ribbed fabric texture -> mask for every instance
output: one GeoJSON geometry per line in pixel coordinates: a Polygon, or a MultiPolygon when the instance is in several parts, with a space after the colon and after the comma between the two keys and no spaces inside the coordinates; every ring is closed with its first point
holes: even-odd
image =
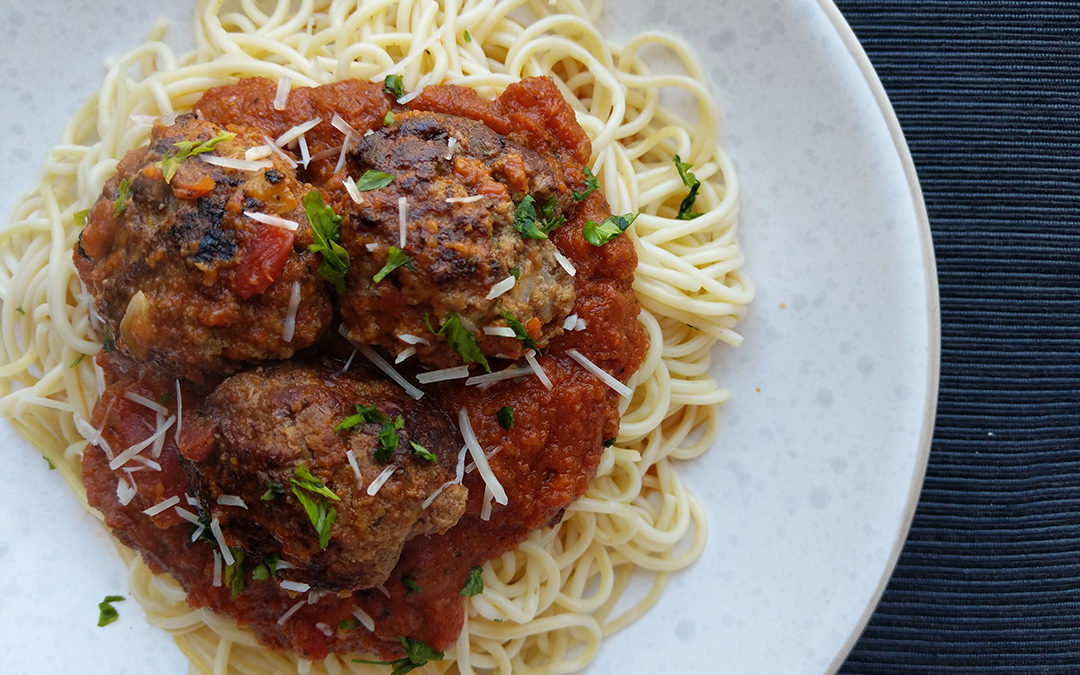
{"type": "Polygon", "coordinates": [[[842,0],[837,3],[867,51],[893,103],[916,163],[929,213],[940,278],[942,353],[939,406],[926,480],[910,534],[889,585],[868,626],[840,671],[844,673],[951,673],[1080,672],[1080,2],[914,0],[842,0]]]}

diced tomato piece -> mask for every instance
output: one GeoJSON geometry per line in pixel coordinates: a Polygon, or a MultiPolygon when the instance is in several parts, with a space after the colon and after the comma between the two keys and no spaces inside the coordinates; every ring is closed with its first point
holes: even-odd
{"type": "Polygon", "coordinates": [[[294,233],[281,227],[259,224],[244,237],[237,253],[239,265],[231,270],[227,282],[231,291],[242,299],[263,293],[277,278],[281,273],[292,249],[294,240],[294,233]]]}

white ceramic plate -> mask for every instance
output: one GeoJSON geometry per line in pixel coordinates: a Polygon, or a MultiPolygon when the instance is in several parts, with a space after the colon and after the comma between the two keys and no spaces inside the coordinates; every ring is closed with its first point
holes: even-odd
{"type": "MultiPolygon", "coordinates": [[[[744,347],[719,351],[715,371],[732,390],[717,448],[685,468],[684,474],[710,509],[709,543],[701,562],[673,579],[659,606],[638,623],[604,643],[591,673],[716,672],[820,673],[837,667],[861,630],[885,584],[908,528],[925,467],[936,395],[938,352],[937,292],[928,227],[910,158],[878,80],[838,12],[823,0],[684,0],[678,4],[621,0],[609,24],[615,40],[641,29],[662,29],[690,40],[702,56],[724,114],[726,142],[740,172],[744,201],[741,236],[758,296],[742,328],[744,347]]],[[[0,492],[0,635],[5,636],[5,672],[36,672],[62,663],[90,673],[186,673],[186,661],[165,633],[149,626],[133,601],[119,605],[120,622],[97,629],[97,604],[105,594],[127,593],[125,570],[99,524],[76,504],[61,479],[4,424],[0,430],[6,477],[0,492]]],[[[45,150],[57,141],[64,122],[101,81],[103,59],[131,49],[160,14],[172,19],[174,44],[184,46],[191,18],[185,2],[108,0],[74,5],[59,0],[8,4],[0,13],[4,94],[0,99],[1,209],[6,215],[16,195],[34,185],[45,150]]]]}

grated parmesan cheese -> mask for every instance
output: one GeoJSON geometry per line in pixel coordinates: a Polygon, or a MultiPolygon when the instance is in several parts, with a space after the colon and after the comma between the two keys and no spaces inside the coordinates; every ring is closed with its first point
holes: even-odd
{"type": "Polygon", "coordinates": [[[219,505],[237,507],[247,510],[248,508],[243,499],[237,495],[219,495],[216,500],[219,505]]]}
{"type": "Polygon", "coordinates": [[[578,318],[574,327],[573,330],[578,331],[582,331],[586,330],[587,324],[585,320],[581,318],[578,318]]]}
{"type": "Polygon", "coordinates": [[[277,625],[283,625],[305,604],[306,600],[300,600],[291,607],[286,612],[281,615],[277,621],[277,625]]]}
{"type": "Polygon", "coordinates": [[[344,373],[348,371],[355,356],[357,352],[355,347],[352,352],[341,369],[336,371],[335,375],[339,375],[344,373]]]}
{"type": "Polygon", "coordinates": [[[322,634],[328,638],[333,636],[334,632],[327,623],[323,622],[316,622],[315,626],[322,634]]]}
{"type": "Polygon", "coordinates": [[[358,607],[354,607],[353,614],[367,630],[374,631],[374,622],[371,616],[367,614],[364,610],[358,607]]]}
{"type": "Polygon", "coordinates": [[[448,140],[448,146],[447,153],[445,156],[445,160],[452,160],[453,156],[457,143],[457,139],[451,135],[448,140]]]}
{"type": "Polygon", "coordinates": [[[399,364],[409,358],[413,356],[417,351],[415,347],[411,346],[404,349],[399,353],[395,359],[394,363],[399,364]]]}
{"type": "Polygon", "coordinates": [[[482,389],[485,389],[500,381],[524,376],[533,373],[532,369],[527,366],[511,366],[502,370],[491,373],[487,373],[471,377],[465,381],[466,386],[478,386],[482,389]]]}
{"type": "Polygon", "coordinates": [[[125,392],[123,398],[141,405],[159,414],[168,414],[168,409],[153,400],[130,391],[125,392]]]}
{"type": "Polygon", "coordinates": [[[489,521],[490,519],[492,508],[492,493],[489,487],[485,485],[485,489],[480,517],[484,521],[489,521]]]}
{"type": "Polygon", "coordinates": [[[535,355],[535,351],[530,349],[525,354],[525,358],[531,369],[547,390],[551,390],[553,385],[543,369],[538,362],[535,355]]]}
{"type": "Polygon", "coordinates": [[[200,525],[199,518],[195,514],[180,506],[175,506],[174,511],[178,516],[194,525],[200,525]]]}
{"type": "Polygon", "coordinates": [[[291,85],[291,77],[287,75],[282,75],[277,82],[277,88],[275,97],[273,101],[273,106],[275,110],[281,111],[285,109],[291,85]]]}
{"type": "Polygon", "coordinates": [[[255,146],[248,148],[245,152],[244,159],[251,161],[265,159],[269,157],[273,154],[271,149],[265,145],[255,146]]]}
{"type": "Polygon", "coordinates": [[[563,329],[568,331],[573,330],[575,326],[578,319],[577,314],[572,314],[567,316],[563,324],[563,329]]]}
{"type": "Polygon", "coordinates": [[[296,161],[286,153],[271,139],[264,135],[263,137],[264,143],[272,152],[281,158],[292,168],[296,168],[298,165],[296,161]]]}
{"type": "Polygon", "coordinates": [[[556,249],[552,249],[556,260],[563,269],[572,277],[576,275],[576,269],[570,261],[560,252],[556,249]]]}
{"type": "Polygon", "coordinates": [[[244,215],[258,222],[269,225],[280,227],[287,230],[295,232],[299,226],[297,222],[289,220],[276,216],[259,212],[243,211],[244,215]]]}
{"type": "Polygon", "coordinates": [[[378,248],[378,244],[374,242],[365,245],[366,250],[370,252],[374,252],[378,248]]]}
{"type": "Polygon", "coordinates": [[[155,516],[171,507],[179,504],[180,500],[179,496],[174,495],[148,508],[143,510],[144,514],[151,517],[155,516]]]}
{"type": "Polygon", "coordinates": [[[129,471],[139,470],[146,468],[159,472],[162,471],[162,467],[159,463],[155,461],[137,454],[131,459],[145,466],[137,467],[133,469],[125,468],[125,471],[131,472],[129,471]]]}
{"type": "Polygon", "coordinates": [[[459,427],[470,454],[486,486],[490,489],[495,501],[502,505],[506,505],[509,501],[503,487],[495,476],[488,463],[485,455],[472,428],[466,408],[461,408],[459,412],[459,427]]]}
{"type": "Polygon", "coordinates": [[[311,589],[308,583],[285,580],[280,582],[280,587],[285,590],[300,593],[304,593],[311,589]]]}
{"type": "Polygon", "coordinates": [[[485,196],[477,194],[479,195],[475,195],[464,197],[454,197],[446,198],[445,202],[450,204],[459,203],[473,203],[482,200],[485,196]]]}
{"type": "Polygon", "coordinates": [[[111,470],[115,470],[124,464],[144,449],[152,444],[158,437],[163,435],[172,425],[176,420],[175,416],[170,416],[162,425],[158,427],[154,433],[146,439],[126,449],[109,462],[109,466],[111,470]]]}
{"type": "Polygon", "coordinates": [[[331,126],[338,130],[340,132],[347,138],[350,136],[360,136],[359,132],[353,127],[337,113],[335,113],[331,121],[331,126]]]}
{"type": "Polygon", "coordinates": [[[580,353],[577,349],[571,348],[565,352],[581,365],[589,372],[594,375],[622,396],[629,399],[632,395],[632,390],[595,364],[580,353]]]}
{"type": "Polygon", "coordinates": [[[362,195],[358,189],[355,180],[350,176],[342,176],[342,182],[348,194],[355,204],[362,204],[364,200],[362,195]]]}
{"type": "Polygon", "coordinates": [[[483,333],[490,336],[514,338],[516,334],[512,328],[499,326],[485,326],[483,329],[483,333]]]}
{"type": "MultiPolygon", "coordinates": [[[[418,400],[424,395],[422,391],[410,383],[399,373],[384,359],[368,345],[353,345],[358,351],[381,370],[396,383],[404,389],[412,397],[418,400]]],[[[347,338],[344,324],[339,325],[339,334],[347,338]]]]}
{"type": "Polygon", "coordinates": [[[404,334],[397,334],[396,337],[403,342],[410,345],[421,345],[430,346],[429,340],[415,335],[403,333],[404,334]]]}
{"type": "Polygon", "coordinates": [[[404,250],[406,243],[406,229],[407,207],[407,198],[403,196],[398,199],[399,226],[400,238],[400,248],[404,250]]]}
{"type": "Polygon", "coordinates": [[[201,161],[208,164],[225,168],[252,172],[272,168],[274,164],[267,160],[257,160],[239,159],[207,154],[202,154],[198,156],[201,161]]]}
{"type": "Polygon", "coordinates": [[[359,487],[363,487],[363,477],[358,465],[354,452],[351,448],[346,451],[346,457],[350,466],[354,473],[359,487]]]}
{"type": "Polygon", "coordinates": [[[297,311],[299,307],[301,291],[301,286],[299,281],[294,281],[292,285],[291,293],[283,328],[282,337],[283,342],[289,343],[294,338],[297,311]]]}
{"type": "Polygon", "coordinates": [[[295,126],[289,129],[279,136],[274,142],[279,148],[287,145],[293,141],[299,139],[307,132],[322,122],[321,118],[317,117],[295,126]]]}
{"type": "Polygon", "coordinates": [[[374,496],[389,479],[398,468],[395,464],[391,464],[384,469],[368,487],[366,491],[369,496],[374,496]]]}
{"type": "Polygon", "coordinates": [[[213,586],[218,587],[222,586],[222,559],[220,553],[217,551],[213,551],[213,558],[214,562],[213,571],[213,586]]]}
{"type": "Polygon", "coordinates": [[[125,479],[119,477],[116,491],[116,495],[119,503],[123,506],[125,506],[129,504],[137,493],[136,487],[125,479]]]}
{"type": "Polygon", "coordinates": [[[174,434],[174,439],[178,447],[180,446],[180,437],[182,418],[182,395],[179,380],[175,379],[175,391],[177,408],[176,417],[176,426],[174,434]]]}
{"type": "Polygon", "coordinates": [[[211,532],[218,544],[223,558],[227,565],[232,565],[236,562],[226,542],[219,522],[216,516],[210,521],[210,528],[211,532]]]}
{"type": "Polygon", "coordinates": [[[301,156],[300,163],[305,169],[307,169],[312,158],[311,158],[305,135],[301,134],[298,139],[298,148],[299,146],[301,156]]]}
{"type": "Polygon", "coordinates": [[[469,375],[469,365],[465,365],[455,367],[425,372],[417,374],[416,379],[422,384],[426,384],[457,379],[467,378],[469,375]]]}
{"type": "Polygon", "coordinates": [[[517,280],[513,275],[510,275],[501,281],[493,285],[486,297],[487,300],[492,300],[502,295],[512,289],[515,285],[517,280]]]}

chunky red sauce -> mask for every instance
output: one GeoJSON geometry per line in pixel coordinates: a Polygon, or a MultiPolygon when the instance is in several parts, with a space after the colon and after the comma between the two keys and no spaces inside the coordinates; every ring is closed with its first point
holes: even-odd
{"type": "MultiPolygon", "coordinates": [[[[586,220],[602,221],[610,212],[604,198],[596,192],[579,205],[567,224],[554,231],[553,242],[577,268],[575,313],[587,323],[586,331],[563,333],[539,360],[555,386],[549,391],[535,378],[502,382],[485,391],[456,382],[424,388],[456,420],[458,409],[465,408],[482,447],[497,451],[489,463],[509,496],[508,506],[494,505],[489,521],[480,520],[484,486],[476,471],[464,477],[469,493],[466,515],[443,536],[421,536],[409,541],[385,587],[390,597],[373,588],[343,598],[332,594],[302,606],[282,625],[278,618],[308,596],[290,594],[271,581],[246,578],[246,587],[234,597],[227,586],[212,587],[215,543],[189,541],[194,527],[170,509],[150,518],[141,511],[187,489],[172,429],[158,458],[162,471],[141,470],[130,473],[138,492],[127,507],[117,503],[117,479],[130,476],[122,469],[111,471],[102,449],[90,445],[84,456],[83,472],[90,503],[104,512],[107,523],[123,542],[139,551],[153,570],[172,574],[187,590],[189,603],[236,617],[269,646],[296,651],[315,661],[332,652],[374,652],[386,658],[401,657],[398,636],[409,636],[442,651],[454,643],[462,627],[464,602],[459,593],[472,567],[516,546],[533,529],[559,521],[567,504],[581,495],[595,473],[604,443],[618,432],[618,395],[564,354],[572,347],[624,382],[638,368],[648,344],[636,317],[640,309],[631,287],[637,259],[630,240],[622,236],[599,248],[585,242],[580,232],[586,220]],[[338,622],[350,620],[357,605],[375,619],[375,634],[362,628],[338,629],[338,622]],[[509,431],[499,425],[495,413],[505,405],[515,408],[514,425],[509,431]],[[410,593],[400,579],[413,578],[423,591],[410,593]]],[[[470,90],[452,86],[429,86],[407,107],[471,117],[533,150],[557,156],[567,167],[566,182],[580,191],[591,144],[551,81],[535,77],[512,85],[495,101],[484,100],[470,90]]],[[[387,111],[402,108],[376,84],[352,81],[292,91],[285,111],[273,110],[275,84],[263,78],[209,90],[195,107],[202,118],[222,124],[239,123],[260,128],[271,138],[316,116],[329,121],[336,113],[360,132],[381,127],[387,111]]],[[[109,383],[92,421],[115,452],[141,441],[154,432],[154,412],[123,397],[129,391],[165,403],[171,415],[177,411],[173,382],[147,371],[138,371],[102,354],[109,383]]],[[[318,188],[332,174],[342,134],[322,123],[306,135],[314,161],[304,178],[318,188]]],[[[201,447],[198,436],[207,432],[190,413],[204,391],[185,383],[181,439],[186,446],[201,447]]]]}

